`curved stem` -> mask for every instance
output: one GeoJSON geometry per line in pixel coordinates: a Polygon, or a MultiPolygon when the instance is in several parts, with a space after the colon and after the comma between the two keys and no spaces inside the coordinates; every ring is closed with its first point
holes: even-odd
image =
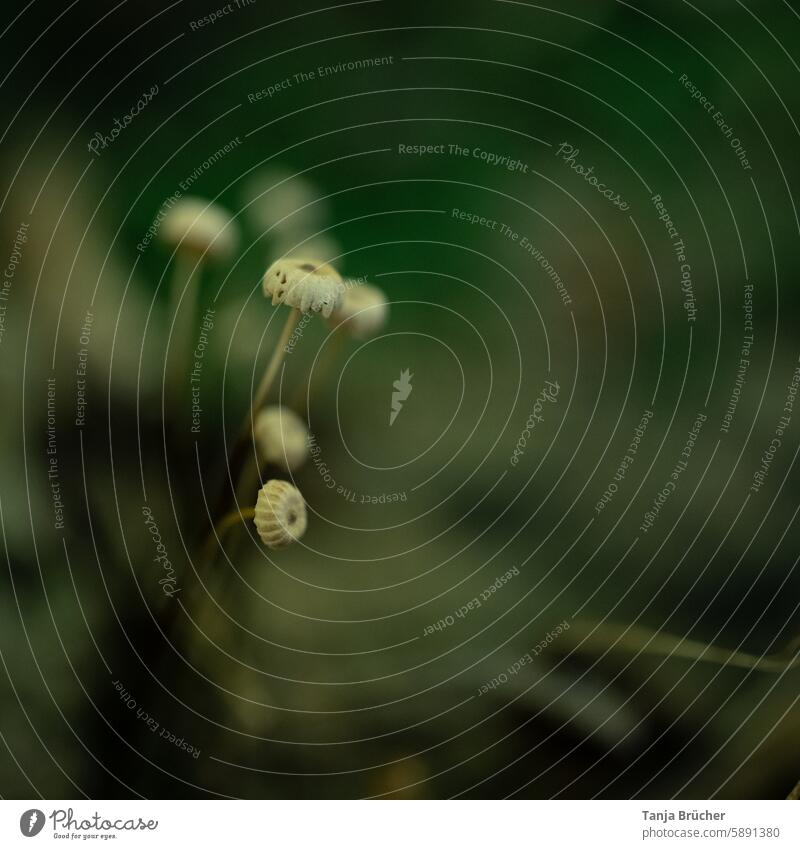
{"type": "Polygon", "coordinates": [[[201,261],[193,255],[179,249],[174,259],[170,284],[170,315],[173,321],[170,343],[171,356],[168,374],[167,389],[171,396],[171,401],[178,414],[188,395],[189,379],[189,371],[187,367],[191,333],[194,322],[197,298],[196,279],[199,275],[201,261]]]}
{"type": "Polygon", "coordinates": [[[222,543],[224,537],[231,528],[255,516],[255,508],[244,508],[246,509],[232,511],[226,515],[216,523],[213,529],[207,538],[202,550],[201,559],[201,564],[210,565],[216,551],[217,545],[222,543]]]}
{"type": "Polygon", "coordinates": [[[246,508],[241,510],[233,511],[221,519],[214,528],[215,532],[220,542],[229,529],[247,520],[255,517],[255,508],[246,508]]]}
{"type": "Polygon", "coordinates": [[[240,476],[236,493],[236,497],[239,502],[246,503],[257,495],[262,483],[262,469],[257,455],[255,462],[247,462],[240,476]]]}
{"type": "Polygon", "coordinates": [[[272,385],[285,356],[286,347],[299,317],[300,313],[299,309],[293,308],[288,315],[280,337],[257,390],[249,412],[242,425],[241,432],[248,436],[251,431],[255,416],[265,403],[272,385]]]}
{"type": "Polygon", "coordinates": [[[760,656],[738,651],[733,651],[699,641],[686,639],[672,634],[654,631],[638,626],[596,625],[590,622],[578,623],[578,630],[587,631],[585,643],[575,648],[585,651],[593,651],[599,644],[611,650],[617,650],[713,663],[745,669],[768,671],[781,671],[800,665],[800,656],[797,652],[795,640],[780,652],[769,655],[760,656]]]}

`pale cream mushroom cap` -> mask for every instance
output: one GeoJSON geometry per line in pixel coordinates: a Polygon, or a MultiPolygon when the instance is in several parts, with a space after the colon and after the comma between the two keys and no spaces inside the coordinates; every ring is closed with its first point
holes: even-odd
{"type": "Polygon", "coordinates": [[[327,319],[340,303],[344,286],[338,273],[331,265],[313,259],[291,258],[284,258],[273,263],[267,270],[263,279],[263,289],[265,296],[272,298],[273,305],[285,304],[305,312],[321,312],[327,319]]]}
{"type": "Polygon", "coordinates": [[[287,471],[291,471],[299,467],[308,458],[308,429],[304,420],[291,409],[278,405],[271,405],[261,410],[256,417],[253,430],[257,448],[264,461],[275,464],[287,471]]]}
{"type": "Polygon", "coordinates": [[[381,289],[370,284],[349,285],[345,280],[345,288],[339,305],[333,312],[329,320],[332,327],[340,326],[342,330],[357,339],[365,339],[376,335],[384,326],[388,318],[389,306],[385,295],[381,289]]]}
{"type": "Polygon", "coordinates": [[[254,521],[258,535],[266,546],[271,549],[282,548],[301,538],[307,528],[307,518],[305,502],[299,490],[288,482],[280,480],[269,480],[259,491],[256,504],[254,521]]]}
{"type": "Polygon", "coordinates": [[[329,206],[318,186],[305,175],[297,174],[282,168],[265,168],[256,172],[246,181],[243,191],[243,209],[257,227],[266,230],[277,237],[287,236],[297,239],[302,234],[312,233],[323,227],[329,218],[329,206]]]}
{"type": "Polygon", "coordinates": [[[239,243],[239,229],[237,224],[221,206],[196,197],[184,197],[168,210],[160,229],[160,239],[171,247],[201,255],[207,255],[215,259],[225,259],[235,251],[239,243]]]}

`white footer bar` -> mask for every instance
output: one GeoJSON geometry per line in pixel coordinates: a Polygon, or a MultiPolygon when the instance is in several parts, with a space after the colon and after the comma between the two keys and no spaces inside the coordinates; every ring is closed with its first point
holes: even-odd
{"type": "Polygon", "coordinates": [[[776,801],[653,802],[630,801],[291,801],[12,801],[0,800],[0,846],[33,846],[71,843],[158,847],[290,847],[336,849],[423,849],[436,845],[465,849],[503,849],[507,847],[576,847],[620,849],[637,846],[668,847],[800,847],[800,805],[776,801]]]}

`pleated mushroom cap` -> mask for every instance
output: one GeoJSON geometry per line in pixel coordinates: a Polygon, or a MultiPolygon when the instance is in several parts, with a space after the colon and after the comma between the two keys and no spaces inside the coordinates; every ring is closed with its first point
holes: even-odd
{"type": "Polygon", "coordinates": [[[271,549],[279,549],[289,545],[302,537],[307,527],[307,518],[305,501],[297,488],[285,481],[279,480],[270,480],[259,491],[256,504],[254,521],[258,535],[266,546],[271,549]]]}

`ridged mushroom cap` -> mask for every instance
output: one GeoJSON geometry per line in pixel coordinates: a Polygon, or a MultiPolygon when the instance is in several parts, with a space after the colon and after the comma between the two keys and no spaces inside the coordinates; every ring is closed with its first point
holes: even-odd
{"type": "Polygon", "coordinates": [[[280,480],[269,480],[259,491],[256,504],[254,521],[258,535],[266,546],[271,549],[278,549],[289,545],[303,536],[307,526],[307,518],[305,502],[299,490],[288,482],[280,480]]]}
{"type": "Polygon", "coordinates": [[[342,279],[331,265],[316,260],[297,258],[284,258],[273,263],[267,270],[263,279],[263,288],[265,296],[271,297],[273,305],[285,304],[305,312],[321,312],[326,319],[340,303],[343,289],[342,279]]]}

